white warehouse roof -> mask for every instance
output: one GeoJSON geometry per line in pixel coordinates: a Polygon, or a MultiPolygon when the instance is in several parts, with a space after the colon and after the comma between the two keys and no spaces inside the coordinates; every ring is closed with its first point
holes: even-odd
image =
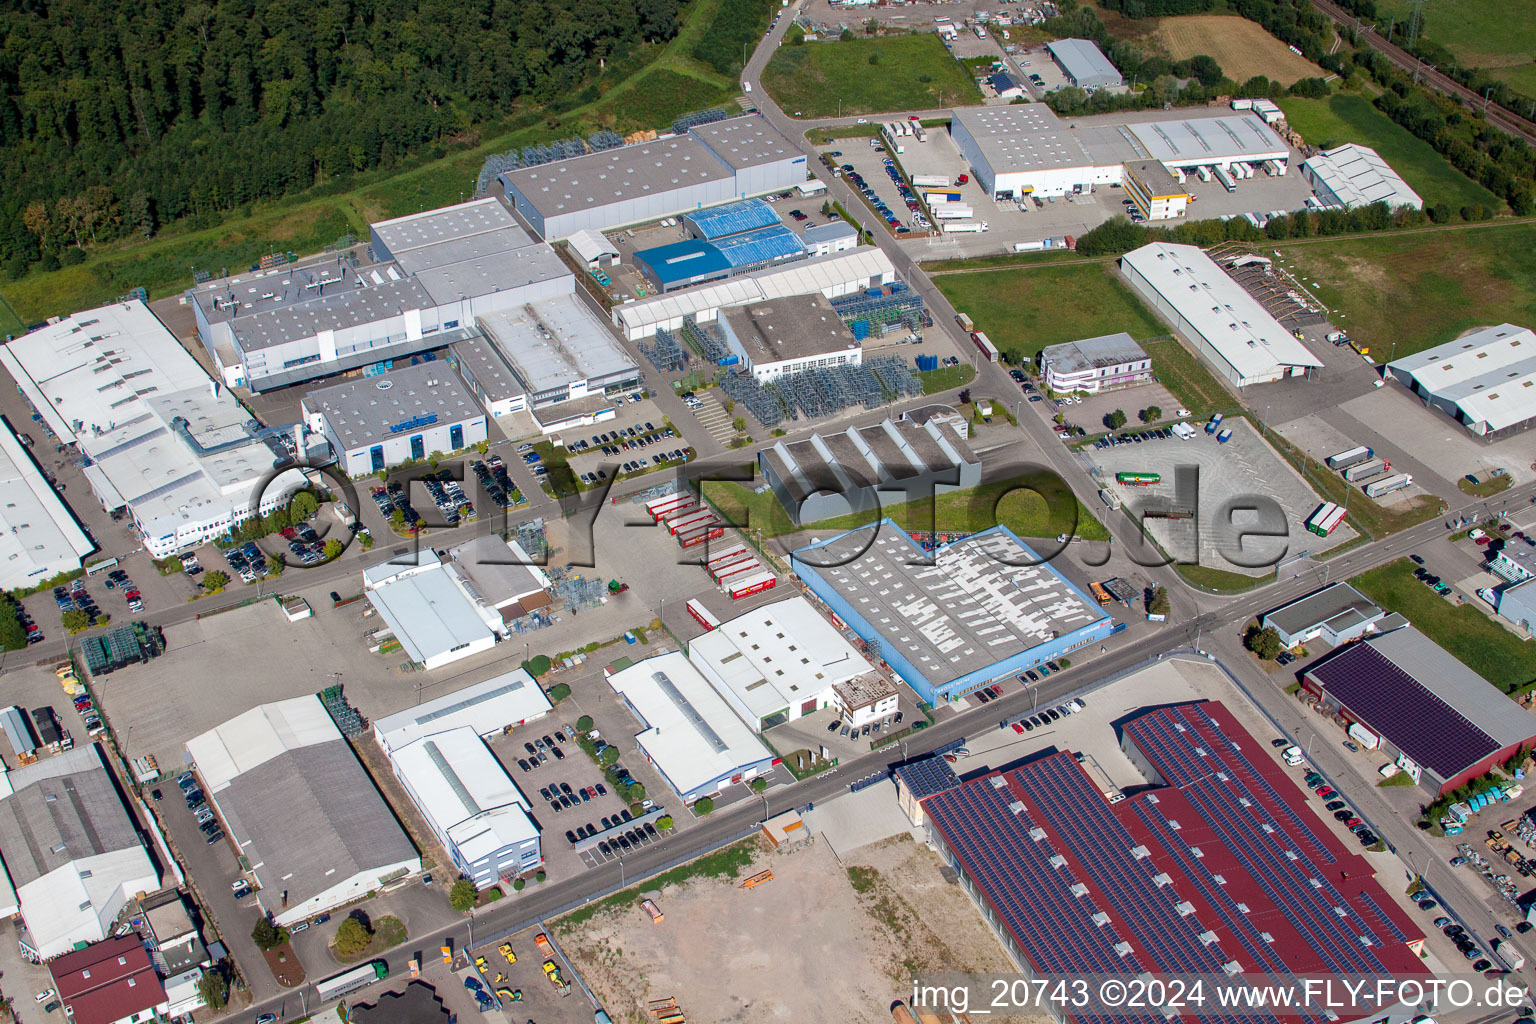
{"type": "Polygon", "coordinates": [[[1168,119],[1128,124],[1128,129],[1146,149],[1152,158],[1170,168],[1218,165],[1226,165],[1233,161],[1256,162],[1289,159],[1289,146],[1259,117],[1250,113],[1198,118],[1168,119]]]}
{"type": "Polygon", "coordinates": [[[718,780],[726,780],[752,766],[772,760],[770,752],[715,691],[683,653],[670,651],[609,674],[607,681],[640,718],[645,727],[636,737],[637,743],[678,794],[686,797],[718,780]]]}
{"type": "Polygon", "coordinates": [[[48,483],[8,422],[0,433],[0,589],[23,589],[64,572],[80,568],[82,561],[95,547],[58,494],[48,483]]]}
{"type": "Polygon", "coordinates": [[[422,550],[415,565],[399,566],[388,562],[365,569],[365,593],[412,660],[430,669],[491,647],[495,641],[494,625],[500,623],[500,616],[471,599],[460,577],[428,550],[422,550]]]}
{"type": "Polygon", "coordinates": [[[392,752],[391,763],[436,831],[450,838],[464,860],[473,863],[501,849],[537,838],[539,833],[528,815],[528,802],[474,728],[466,725],[419,738],[392,752]]]}
{"type": "Polygon", "coordinates": [[[400,712],[374,721],[374,735],[387,754],[424,736],[470,726],[480,735],[499,733],[507,726],[538,719],[551,710],[551,704],[535,680],[524,669],[518,668],[400,712]]]}
{"type": "Polygon", "coordinates": [[[1390,362],[1387,369],[1398,376],[1410,376],[1422,391],[1439,400],[1455,404],[1464,415],[1464,422],[1479,434],[1496,431],[1536,417],[1536,335],[1529,329],[1506,323],[1476,330],[1458,339],[1390,362]]]}
{"type": "Polygon", "coordinates": [[[1383,201],[1394,207],[1423,208],[1422,198],[1372,149],[1352,142],[1329,150],[1322,150],[1304,162],[1301,169],[1310,182],[1345,207],[1364,206],[1383,201]]]}
{"type": "Polygon", "coordinates": [[[211,793],[220,790],[236,778],[289,751],[343,738],[319,699],[311,695],[257,706],[188,741],[187,749],[197,767],[203,783],[211,793]]]}
{"type": "Polygon", "coordinates": [[[1202,250],[1195,246],[1155,242],[1123,255],[1123,264],[1137,272],[1202,338],[1242,379],[1263,379],[1275,376],[1282,367],[1321,367],[1321,362],[1202,250]]]}

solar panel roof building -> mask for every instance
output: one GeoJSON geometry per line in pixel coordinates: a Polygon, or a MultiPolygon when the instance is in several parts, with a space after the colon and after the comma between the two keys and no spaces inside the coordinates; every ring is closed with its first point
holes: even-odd
{"type": "Polygon", "coordinates": [[[1006,527],[1000,525],[927,553],[890,519],[794,551],[791,564],[813,593],[866,641],[926,701],[933,704],[957,697],[1107,637],[1115,625],[1099,606],[1006,527]]]}
{"type": "Polygon", "coordinates": [[[689,213],[683,216],[684,225],[696,239],[711,240],[764,227],[780,224],[781,220],[771,205],[762,199],[756,198],[718,205],[689,213]]]}
{"type": "Polygon", "coordinates": [[[1357,642],[1314,664],[1303,674],[1302,685],[1331,708],[1380,738],[1384,752],[1406,758],[1413,767],[1404,766],[1423,788],[1438,795],[1451,791],[1522,751],[1536,746],[1536,717],[1410,625],[1357,642]]]}
{"type": "Polygon", "coordinates": [[[1536,335],[1529,329],[1507,323],[1474,330],[1452,341],[1387,363],[1386,374],[1405,385],[1428,406],[1445,413],[1479,436],[1496,437],[1519,432],[1536,422],[1536,335]]]}
{"type": "Polygon", "coordinates": [[[635,737],[639,749],[685,803],[716,794],[733,783],[744,782],[770,771],[774,757],[683,653],[671,652],[646,659],[622,669],[608,671],[607,682],[644,727],[635,737]]]}
{"type": "MultiPolygon", "coordinates": [[[[1111,804],[1069,750],[1049,753],[1016,768],[960,782],[922,800],[930,836],[1021,968],[1034,975],[1308,973],[1422,976],[1429,972],[1417,954],[1423,935],[1373,877],[1375,868],[1323,828],[1294,784],[1219,701],[1168,706],[1137,715],[1123,725],[1122,746],[1152,785],[1111,804]]],[[[1125,1012],[1071,1017],[1113,1024],[1165,1021],[1163,1015],[1125,1012]]],[[[1321,1008],[1303,1018],[1315,1022],[1383,1013],[1379,1006],[1354,1012],[1340,1006],[1338,1018],[1326,1018],[1321,1008]]]]}

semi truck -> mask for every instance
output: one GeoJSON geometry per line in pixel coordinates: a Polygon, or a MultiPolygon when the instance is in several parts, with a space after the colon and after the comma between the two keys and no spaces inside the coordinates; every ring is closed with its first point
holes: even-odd
{"type": "Polygon", "coordinates": [[[969,205],[961,203],[938,203],[931,206],[933,217],[937,220],[965,220],[974,217],[974,209],[969,205]]]}
{"type": "Polygon", "coordinates": [[[1386,460],[1374,458],[1345,469],[1342,474],[1344,479],[1349,482],[1363,482],[1390,470],[1390,463],[1386,460]]]}
{"type": "Polygon", "coordinates": [[[947,188],[953,184],[948,176],[927,174],[929,175],[912,175],[911,182],[913,186],[921,188],[925,187],[936,188],[947,188]]]}
{"type": "Polygon", "coordinates": [[[1121,506],[1121,502],[1119,496],[1107,489],[1100,489],[1099,496],[1106,506],[1112,510],[1118,510],[1121,506]]]}
{"type": "Polygon", "coordinates": [[[1407,487],[1412,483],[1412,476],[1408,474],[1395,474],[1379,480],[1365,484],[1363,490],[1366,495],[1373,498],[1388,494],[1407,487]]]}
{"type": "Polygon", "coordinates": [[[1224,168],[1218,166],[1214,168],[1214,174],[1223,186],[1229,192],[1236,192],[1236,184],[1234,179],[1230,173],[1224,168]]]}
{"type": "Polygon", "coordinates": [[[944,228],[945,233],[980,233],[988,230],[988,222],[966,221],[945,221],[944,228]]]}
{"type": "Polygon", "coordinates": [[[1341,471],[1374,458],[1374,450],[1368,446],[1359,446],[1325,458],[1325,462],[1329,468],[1341,471]]]}

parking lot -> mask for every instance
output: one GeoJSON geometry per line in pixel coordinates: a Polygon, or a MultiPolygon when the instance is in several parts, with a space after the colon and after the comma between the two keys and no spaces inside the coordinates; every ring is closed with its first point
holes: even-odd
{"type": "Polygon", "coordinates": [[[467,964],[459,970],[460,959],[456,958],[454,980],[466,996],[476,999],[482,1012],[490,1019],[496,1004],[513,1022],[566,1020],[573,1007],[572,994],[586,1006],[583,996],[575,988],[570,963],[551,945],[542,945],[537,937],[549,941],[541,929],[533,928],[501,940],[468,950],[467,964]],[[544,966],[552,962],[556,969],[553,973],[544,966]]]}
{"type": "MultiPolygon", "coordinates": [[[[640,473],[668,465],[680,465],[692,457],[694,451],[649,402],[642,407],[629,404],[622,407],[616,420],[590,428],[592,433],[584,435],[574,430],[563,436],[570,468],[585,485],[594,486],[606,480],[640,473]],[[648,413],[656,418],[644,418],[648,413]]],[[[530,449],[523,453],[520,447],[521,458],[537,471],[539,456],[530,449]]]]}
{"type": "Polygon", "coordinates": [[[1104,446],[1099,441],[1083,450],[1099,471],[1101,486],[1115,493],[1135,513],[1155,512],[1145,518],[1148,530],[1169,555],[1184,559],[1197,559],[1200,565],[1256,576],[1266,575],[1280,558],[1305,552],[1320,553],[1356,538],[1356,532],[1345,523],[1324,539],[1305,530],[1305,523],[1322,501],[1300,476],[1244,420],[1234,418],[1222,424],[1233,431],[1230,441],[1223,445],[1200,429],[1190,441],[1171,437],[1104,446]],[[1175,470],[1180,467],[1198,468],[1198,494],[1175,493],[1175,470]],[[1155,474],[1161,479],[1149,486],[1133,486],[1115,482],[1115,474],[1123,472],[1155,474]],[[1284,520],[1273,522],[1253,505],[1253,497],[1263,495],[1278,503],[1284,520]],[[1247,530],[1284,531],[1285,536],[1249,536],[1241,543],[1238,536],[1247,530]],[[1180,518],[1157,517],[1158,512],[1184,516],[1180,518]]]}
{"type": "MultiPolygon", "coordinates": [[[[864,194],[867,206],[863,211],[849,210],[854,217],[877,217],[886,222],[893,218],[899,223],[889,226],[898,237],[927,229],[927,219],[916,210],[917,201],[911,190],[896,174],[893,154],[888,153],[879,140],[852,137],[838,140],[834,147],[825,151],[827,159],[839,169],[852,188],[864,194]]],[[[922,145],[908,138],[905,146],[909,151],[931,144],[937,130],[929,135],[930,141],[922,145]]],[[[878,229],[879,222],[868,226],[878,229]]]]}

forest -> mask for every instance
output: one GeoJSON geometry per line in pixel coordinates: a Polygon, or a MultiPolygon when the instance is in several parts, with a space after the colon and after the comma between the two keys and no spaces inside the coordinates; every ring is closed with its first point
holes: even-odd
{"type": "Polygon", "coordinates": [[[677,31],[680,0],[192,0],[7,0],[0,4],[0,266],[14,279],[36,263],[46,270],[83,259],[82,246],[130,235],[150,236],[163,224],[277,198],[369,170],[391,167],[413,154],[439,147],[531,104],[557,104],[578,95],[605,62],[622,60],[638,43],[669,40],[677,31]]]}

